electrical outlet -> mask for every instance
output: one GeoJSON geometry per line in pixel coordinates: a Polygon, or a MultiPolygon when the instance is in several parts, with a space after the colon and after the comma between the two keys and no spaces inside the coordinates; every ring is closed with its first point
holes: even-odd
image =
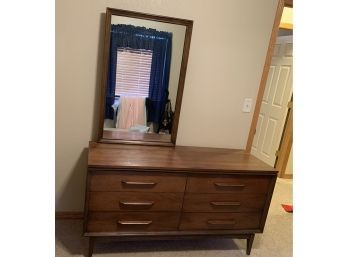
{"type": "Polygon", "coordinates": [[[246,98],[244,99],[243,108],[243,112],[245,113],[249,113],[251,112],[252,102],[252,98],[246,98]]]}

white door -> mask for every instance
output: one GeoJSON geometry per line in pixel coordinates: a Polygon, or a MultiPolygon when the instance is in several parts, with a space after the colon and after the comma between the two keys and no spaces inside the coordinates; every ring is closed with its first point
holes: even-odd
{"type": "Polygon", "coordinates": [[[288,108],[287,106],[292,94],[292,71],[293,61],[292,48],[293,50],[292,36],[278,37],[275,45],[267,82],[262,102],[255,135],[253,141],[251,152],[256,157],[270,165],[274,166],[276,158],[276,152],[278,149],[284,126],[288,108]]]}

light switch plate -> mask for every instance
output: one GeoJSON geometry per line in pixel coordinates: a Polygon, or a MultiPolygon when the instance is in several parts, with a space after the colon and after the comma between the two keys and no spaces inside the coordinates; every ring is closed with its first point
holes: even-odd
{"type": "Polygon", "coordinates": [[[252,112],[251,111],[252,103],[252,98],[246,98],[244,99],[243,108],[243,112],[248,113],[252,112]]]}

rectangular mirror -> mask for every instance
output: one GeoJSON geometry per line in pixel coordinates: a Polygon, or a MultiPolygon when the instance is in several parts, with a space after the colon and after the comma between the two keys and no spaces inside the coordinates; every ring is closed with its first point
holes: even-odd
{"type": "Polygon", "coordinates": [[[193,21],[189,20],[167,17],[115,9],[107,8],[104,45],[104,57],[102,82],[101,107],[98,136],[98,141],[112,143],[126,143],[168,145],[175,145],[180,112],[193,23],[193,21]]]}

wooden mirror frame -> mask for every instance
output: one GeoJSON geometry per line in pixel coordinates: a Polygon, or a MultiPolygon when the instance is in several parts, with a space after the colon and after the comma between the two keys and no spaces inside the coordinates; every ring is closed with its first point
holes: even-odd
{"type": "Polygon", "coordinates": [[[107,7],[106,12],[105,27],[104,42],[103,63],[101,85],[101,93],[100,110],[98,134],[97,142],[108,143],[117,143],[136,144],[155,145],[174,146],[176,142],[177,132],[179,121],[184,86],[191,39],[193,21],[184,19],[161,16],[143,13],[111,8],[107,7]],[[170,142],[167,140],[162,139],[161,134],[156,134],[154,140],[141,140],[137,139],[133,140],[121,139],[107,139],[103,138],[104,119],[105,111],[106,94],[109,65],[110,34],[110,33],[112,15],[122,16],[132,18],[142,19],[173,24],[186,26],[185,35],[179,79],[176,100],[174,117],[170,142]]]}

